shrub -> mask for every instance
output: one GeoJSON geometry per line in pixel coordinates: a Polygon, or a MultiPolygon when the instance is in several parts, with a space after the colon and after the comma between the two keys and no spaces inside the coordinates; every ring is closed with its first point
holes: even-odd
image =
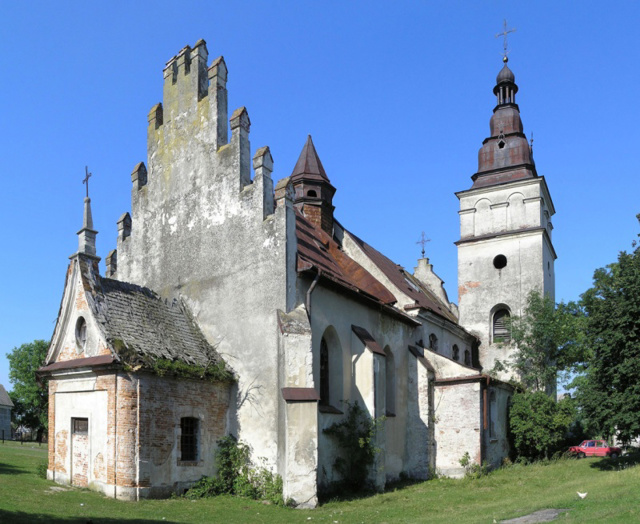
{"type": "Polygon", "coordinates": [[[282,479],[279,475],[274,475],[270,470],[263,466],[255,467],[250,459],[251,451],[248,445],[238,441],[235,437],[230,435],[219,440],[216,455],[216,464],[218,472],[217,477],[203,477],[190,489],[185,493],[185,497],[192,499],[228,494],[251,498],[257,500],[265,500],[278,505],[284,505],[282,493],[283,486],[282,479]]]}
{"type": "Polygon", "coordinates": [[[460,465],[465,469],[465,477],[467,478],[476,479],[488,475],[491,469],[488,463],[485,460],[481,465],[476,463],[472,461],[470,456],[467,451],[459,461],[460,465]]]}
{"type": "Polygon", "coordinates": [[[512,441],[512,447],[517,457],[517,461],[547,459],[566,445],[565,437],[574,418],[574,407],[572,402],[568,399],[557,402],[542,392],[535,392],[515,393],[512,399],[509,424],[512,441]]]}
{"type": "Polygon", "coordinates": [[[39,463],[38,463],[36,467],[36,470],[37,476],[43,479],[47,479],[47,473],[48,463],[47,461],[43,461],[39,463]]]}
{"type": "Polygon", "coordinates": [[[376,454],[381,451],[374,443],[378,426],[383,419],[372,419],[370,415],[362,409],[357,401],[353,403],[345,402],[347,409],[346,417],[340,421],[323,430],[326,434],[334,438],[338,443],[340,450],[340,455],[336,459],[333,466],[342,478],[341,487],[351,492],[357,492],[371,487],[368,479],[370,468],[374,462],[376,454]]]}

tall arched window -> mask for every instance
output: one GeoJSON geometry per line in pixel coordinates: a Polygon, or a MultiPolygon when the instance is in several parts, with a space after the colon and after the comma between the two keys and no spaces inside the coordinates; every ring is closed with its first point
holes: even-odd
{"type": "Polygon", "coordinates": [[[494,343],[509,342],[511,338],[510,328],[509,324],[510,316],[509,310],[505,308],[501,308],[494,312],[492,325],[493,329],[493,336],[492,338],[494,343]]]}
{"type": "Polygon", "coordinates": [[[433,350],[434,351],[438,351],[438,340],[436,335],[432,333],[432,334],[429,335],[429,348],[433,350]]]}
{"type": "Polygon", "coordinates": [[[386,357],[385,367],[386,397],[386,416],[395,416],[396,410],[396,383],[395,362],[392,351],[388,346],[384,349],[386,357]]]}
{"type": "Polygon", "coordinates": [[[455,343],[452,348],[452,358],[457,361],[458,361],[460,357],[459,353],[459,349],[457,345],[455,343]]]}
{"type": "Polygon", "coordinates": [[[324,337],[321,342],[320,353],[320,404],[325,405],[329,405],[330,395],[329,359],[328,347],[324,337]]]}
{"type": "Polygon", "coordinates": [[[343,391],[343,360],[342,348],[336,330],[331,326],[325,330],[321,340],[319,354],[319,372],[317,376],[318,382],[320,399],[319,404],[322,412],[331,413],[341,413],[340,409],[342,401],[345,399],[343,391]]]}

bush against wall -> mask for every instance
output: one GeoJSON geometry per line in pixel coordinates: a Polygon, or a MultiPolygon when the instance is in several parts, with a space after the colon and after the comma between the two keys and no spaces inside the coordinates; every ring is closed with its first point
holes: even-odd
{"type": "Polygon", "coordinates": [[[250,460],[251,450],[248,445],[239,441],[233,436],[229,435],[219,440],[216,455],[217,477],[203,477],[189,490],[185,493],[185,497],[192,499],[228,494],[251,498],[257,500],[265,500],[278,505],[284,505],[282,492],[283,488],[282,478],[278,475],[274,475],[270,470],[263,466],[256,466],[250,460]]]}
{"type": "Polygon", "coordinates": [[[339,455],[334,462],[334,468],[341,478],[341,487],[351,492],[355,492],[371,488],[371,484],[368,480],[369,474],[374,463],[376,454],[381,450],[375,446],[375,438],[379,424],[383,422],[384,418],[374,419],[363,409],[356,403],[345,402],[347,409],[346,418],[324,429],[325,433],[337,441],[339,449],[339,455]]]}
{"type": "Polygon", "coordinates": [[[531,460],[546,459],[551,458],[555,452],[562,451],[566,443],[565,438],[571,425],[575,418],[575,412],[573,401],[567,398],[557,402],[541,391],[517,393],[513,395],[509,417],[509,426],[512,439],[511,446],[518,458],[523,458],[531,460]]]}

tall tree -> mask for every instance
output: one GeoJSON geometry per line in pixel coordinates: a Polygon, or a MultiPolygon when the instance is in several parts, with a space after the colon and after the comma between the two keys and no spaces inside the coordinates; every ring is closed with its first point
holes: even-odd
{"type": "Polygon", "coordinates": [[[28,427],[37,432],[37,439],[41,442],[42,436],[48,425],[48,390],[37,382],[36,372],[44,363],[49,345],[47,341],[37,340],[14,348],[7,356],[10,367],[9,377],[13,387],[10,396],[15,405],[13,412],[17,422],[28,427]]]}
{"type": "Polygon", "coordinates": [[[581,296],[587,314],[586,337],[592,357],[587,368],[586,378],[582,381],[578,391],[578,398],[592,424],[604,435],[613,435],[617,433],[622,440],[629,440],[640,435],[640,248],[635,241],[631,253],[620,252],[617,262],[594,272],[594,286],[581,296]]]}
{"type": "Polygon", "coordinates": [[[542,295],[537,291],[532,291],[528,296],[523,315],[519,317],[512,317],[510,324],[512,339],[517,348],[514,352],[511,361],[501,364],[514,370],[525,388],[537,391],[555,391],[555,384],[558,377],[574,369],[577,363],[583,361],[582,327],[584,316],[581,306],[573,302],[556,304],[548,295],[542,295]]]}

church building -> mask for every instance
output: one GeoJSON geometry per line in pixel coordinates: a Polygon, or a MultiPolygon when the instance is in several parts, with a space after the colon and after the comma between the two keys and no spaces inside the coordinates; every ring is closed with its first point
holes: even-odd
{"type": "Polygon", "coordinates": [[[513,390],[504,377],[488,375],[496,359],[506,359],[512,350],[505,318],[520,311],[531,288],[553,294],[554,281],[550,218],[554,211],[544,179],[538,176],[519,116],[514,75],[505,64],[494,89],[497,99],[489,137],[484,141],[472,187],[457,194],[460,200],[459,307],[452,303],[427,257],[419,259],[412,273],[373,248],[376,239],[361,239],[340,222],[332,201],[336,190],[309,135],[290,175],[274,184],[272,155],[267,145],[252,152],[249,140],[251,122],[246,107],[237,108],[228,118],[225,59],[218,57],[209,66],[207,46],[203,40],[182,49],[164,68],[163,100],[149,111],[147,163],[138,162],[131,175],[131,210],[118,219],[117,247],[106,255],[106,275],[100,274],[88,192],[77,252],[71,256],[61,307],[45,366],[39,372],[49,381],[49,479],[92,488],[117,498],[135,500],[181,492],[204,475],[215,475],[216,441],[230,433],[251,447],[253,456],[283,478],[284,495],[303,507],[316,506],[319,492],[341,479],[333,464],[342,451],[325,429],[344,418],[347,403],[357,403],[379,422],[374,444],[380,449],[370,475],[372,485],[381,490],[388,481],[404,476],[425,480],[436,471],[446,476],[462,476],[460,460],[467,452],[473,462],[499,465],[508,452],[507,409],[513,390]]]}

